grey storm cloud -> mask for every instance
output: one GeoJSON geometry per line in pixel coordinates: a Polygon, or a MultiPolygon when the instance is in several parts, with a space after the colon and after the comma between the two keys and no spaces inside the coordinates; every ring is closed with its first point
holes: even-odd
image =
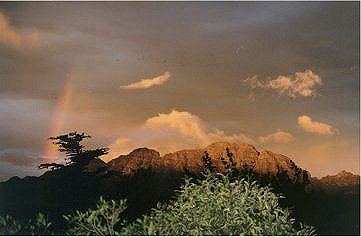
{"type": "Polygon", "coordinates": [[[39,163],[41,161],[39,156],[36,154],[26,151],[22,150],[7,149],[3,150],[0,150],[0,162],[6,162],[11,164],[15,166],[32,166],[36,167],[39,163]]]}

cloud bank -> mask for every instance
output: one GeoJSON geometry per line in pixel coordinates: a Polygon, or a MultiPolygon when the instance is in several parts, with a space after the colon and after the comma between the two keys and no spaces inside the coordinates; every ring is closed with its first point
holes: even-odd
{"type": "Polygon", "coordinates": [[[163,84],[171,78],[171,74],[170,72],[166,72],[162,75],[158,76],[151,79],[144,79],[138,82],[132,83],[128,85],[120,86],[119,89],[127,90],[142,89],[146,89],[154,86],[163,84]]]}
{"type": "Polygon", "coordinates": [[[9,21],[5,15],[1,11],[0,14],[0,42],[6,45],[7,45],[18,48],[25,47],[37,47],[39,44],[39,36],[38,32],[35,32],[28,35],[23,36],[17,33],[14,28],[10,25],[9,21]]]}
{"type": "Polygon", "coordinates": [[[278,130],[277,132],[264,136],[260,136],[258,140],[262,143],[279,143],[286,144],[291,142],[294,141],[294,137],[292,134],[278,130]]]}
{"type": "Polygon", "coordinates": [[[298,117],[298,125],[304,130],[308,132],[321,134],[324,135],[333,135],[337,133],[338,133],[338,129],[333,128],[332,126],[327,124],[315,121],[313,121],[311,117],[304,115],[298,117]]]}
{"type": "Polygon", "coordinates": [[[199,117],[188,112],[181,112],[174,110],[167,114],[160,114],[147,120],[144,125],[148,129],[161,131],[170,133],[171,134],[176,133],[183,138],[193,140],[194,143],[202,146],[207,145],[212,142],[223,140],[233,142],[244,142],[253,143],[253,140],[247,136],[243,134],[225,135],[224,131],[214,128],[208,128],[206,125],[199,117]]]}
{"type": "Polygon", "coordinates": [[[6,162],[11,164],[15,166],[36,166],[36,165],[39,161],[38,156],[40,155],[25,150],[11,149],[3,149],[1,150],[0,151],[0,162],[6,162]]]}
{"type": "Polygon", "coordinates": [[[316,88],[314,88],[318,85],[322,85],[322,81],[320,76],[314,73],[310,70],[306,70],[303,72],[297,72],[292,76],[284,76],[280,75],[275,79],[264,82],[260,81],[257,76],[249,77],[242,81],[252,89],[261,88],[267,90],[272,90],[278,92],[279,95],[284,95],[292,98],[301,97],[308,97],[317,95],[316,88]]]}
{"type": "Polygon", "coordinates": [[[199,117],[188,112],[173,110],[169,113],[165,114],[159,114],[146,120],[133,134],[126,138],[124,137],[120,137],[109,146],[111,152],[102,159],[109,160],[116,157],[121,154],[126,154],[138,147],[144,147],[144,146],[155,149],[164,154],[178,150],[194,148],[201,148],[217,141],[225,141],[239,143],[254,143],[253,139],[246,135],[241,133],[229,135],[226,135],[224,131],[216,128],[211,128],[204,123],[199,117]]]}

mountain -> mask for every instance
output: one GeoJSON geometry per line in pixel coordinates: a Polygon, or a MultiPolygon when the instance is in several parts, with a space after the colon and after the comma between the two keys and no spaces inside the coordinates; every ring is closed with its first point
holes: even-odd
{"type": "Polygon", "coordinates": [[[236,162],[236,168],[241,171],[248,171],[258,174],[278,176],[285,173],[293,183],[308,183],[311,177],[309,172],[300,168],[290,159],[283,155],[274,153],[270,151],[263,151],[259,152],[254,146],[247,144],[240,144],[224,142],[216,142],[202,149],[182,150],[160,156],[159,152],[146,148],[140,148],[133,151],[127,155],[122,155],[108,162],[111,170],[121,172],[125,174],[129,174],[139,169],[148,169],[148,168],[164,170],[173,170],[181,172],[185,169],[190,172],[194,173],[198,173],[203,170],[203,156],[208,153],[213,163],[218,171],[224,171],[224,165],[221,158],[227,159],[227,148],[232,152],[234,161],[236,162]]]}
{"type": "Polygon", "coordinates": [[[305,222],[313,223],[318,228],[320,235],[360,235],[360,176],[343,170],[335,175],[328,175],[319,179],[317,178],[311,178],[311,182],[306,188],[306,194],[304,200],[301,200],[298,210],[298,216],[302,216],[305,222]]]}
{"type": "Polygon", "coordinates": [[[126,174],[130,174],[135,171],[139,169],[146,169],[150,168],[154,166],[158,159],[160,159],[160,154],[156,151],[151,149],[145,148],[139,148],[134,150],[127,155],[120,155],[119,157],[108,162],[108,166],[109,165],[111,170],[120,172],[121,173],[126,174]]]}
{"type": "Polygon", "coordinates": [[[231,156],[240,175],[258,181],[260,185],[271,185],[274,191],[282,194],[285,198],[280,199],[280,205],[292,208],[292,215],[298,220],[310,225],[316,226],[318,235],[359,235],[360,231],[359,222],[359,176],[343,171],[336,175],[332,175],[319,179],[311,177],[309,172],[299,167],[288,157],[268,151],[258,151],[253,145],[218,142],[201,149],[191,149],[178,151],[161,156],[158,152],[152,149],[144,148],[135,149],[127,155],[122,155],[106,163],[99,159],[93,159],[86,166],[74,165],[69,165],[56,170],[46,172],[38,177],[12,178],[5,182],[0,182],[0,215],[8,214],[17,218],[26,220],[33,217],[39,212],[46,213],[53,223],[55,233],[61,235],[66,223],[61,215],[71,213],[75,210],[81,211],[94,206],[101,195],[106,199],[127,199],[128,207],[124,213],[124,218],[131,221],[146,213],[160,202],[166,202],[174,198],[178,190],[184,182],[185,175],[195,178],[202,178],[200,172],[204,170],[204,158],[206,154],[212,163],[218,171],[224,171],[225,161],[230,160],[227,147],[232,154],[231,156]]]}
{"type": "MultiPolygon", "coordinates": [[[[283,155],[274,153],[270,151],[258,151],[254,146],[247,144],[239,144],[223,142],[218,142],[201,149],[181,150],[161,156],[157,151],[145,148],[140,148],[133,151],[127,155],[122,155],[108,162],[110,170],[121,172],[126,175],[130,175],[139,171],[148,169],[157,170],[168,170],[170,175],[176,170],[179,174],[185,171],[196,174],[204,169],[203,157],[207,151],[212,162],[218,171],[224,171],[224,165],[221,158],[227,160],[227,148],[232,152],[236,167],[240,172],[245,171],[249,174],[251,173],[261,185],[271,185],[275,192],[280,193],[287,198],[279,200],[284,207],[291,207],[293,214],[296,219],[308,224],[315,226],[319,235],[359,235],[360,231],[359,220],[360,222],[360,216],[359,212],[360,208],[359,202],[360,194],[360,176],[354,175],[350,172],[342,171],[336,175],[329,175],[320,179],[311,176],[309,172],[300,168],[290,159],[283,155]]],[[[164,179],[165,176],[162,176],[151,183],[164,179]]],[[[173,178],[169,177],[167,182],[173,178]]]]}
{"type": "Polygon", "coordinates": [[[344,170],[343,170],[335,175],[328,175],[320,179],[313,177],[312,176],[311,182],[307,189],[311,191],[314,190],[322,190],[326,192],[333,193],[341,193],[346,195],[350,194],[359,193],[360,189],[360,177],[359,175],[355,175],[350,172],[348,172],[344,170]]]}

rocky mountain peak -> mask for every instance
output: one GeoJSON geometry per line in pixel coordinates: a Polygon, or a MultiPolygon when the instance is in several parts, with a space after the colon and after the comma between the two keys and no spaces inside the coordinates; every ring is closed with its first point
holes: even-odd
{"type": "Polygon", "coordinates": [[[160,156],[159,152],[155,151],[155,150],[144,147],[142,148],[138,148],[132,151],[128,156],[141,157],[145,158],[146,159],[150,157],[160,157],[160,156]]]}
{"type": "Polygon", "coordinates": [[[182,171],[186,169],[191,172],[200,172],[203,168],[203,157],[206,151],[211,158],[212,162],[218,171],[224,171],[224,165],[221,159],[228,160],[227,153],[227,147],[231,153],[237,169],[250,171],[261,174],[273,175],[286,174],[292,182],[297,182],[306,183],[311,176],[308,172],[300,168],[291,160],[288,157],[268,151],[263,151],[259,152],[255,147],[249,144],[240,144],[225,142],[216,142],[202,149],[182,150],[167,154],[161,157],[157,151],[146,148],[139,148],[126,155],[122,155],[117,158],[112,160],[108,163],[113,170],[120,171],[124,173],[130,173],[136,169],[156,168],[162,170],[171,170],[182,171]]]}
{"type": "Polygon", "coordinates": [[[242,151],[242,152],[246,151],[255,152],[257,153],[258,152],[254,146],[246,143],[239,144],[235,143],[225,142],[215,142],[202,149],[202,150],[206,150],[209,152],[215,152],[222,153],[226,151],[226,147],[227,148],[236,152],[242,151]]]}
{"type": "Polygon", "coordinates": [[[337,177],[341,177],[351,176],[355,175],[350,172],[348,172],[344,170],[343,170],[336,174],[337,177]]]}
{"type": "Polygon", "coordinates": [[[120,155],[119,157],[108,162],[108,166],[109,165],[111,170],[115,170],[124,173],[128,174],[135,170],[143,168],[147,168],[152,167],[155,162],[160,158],[160,153],[152,149],[146,148],[139,148],[134,150],[127,155],[120,155]]]}
{"type": "Polygon", "coordinates": [[[342,170],[342,171],[334,175],[328,175],[319,179],[314,177],[312,180],[311,184],[308,188],[310,189],[308,190],[316,190],[321,189],[326,190],[330,192],[340,192],[346,194],[355,193],[359,192],[360,186],[360,176],[344,170],[342,170]]]}

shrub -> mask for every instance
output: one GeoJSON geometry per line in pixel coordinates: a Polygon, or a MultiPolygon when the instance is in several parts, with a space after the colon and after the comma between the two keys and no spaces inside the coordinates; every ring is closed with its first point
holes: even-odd
{"type": "Polygon", "coordinates": [[[120,221],[120,216],[122,212],[126,209],[126,200],[121,200],[117,202],[113,201],[106,201],[101,197],[95,209],[89,209],[85,212],[76,211],[75,214],[64,215],[63,217],[68,221],[71,226],[67,233],[67,234],[72,235],[119,235],[120,233],[114,229],[116,224],[126,223],[120,221]]]}
{"type": "Polygon", "coordinates": [[[243,179],[234,179],[231,174],[208,173],[204,174],[204,179],[194,182],[191,178],[186,179],[175,200],[167,204],[158,204],[157,208],[153,209],[149,215],[145,215],[131,224],[121,221],[120,214],[126,209],[125,200],[117,202],[100,199],[96,209],[90,209],[83,213],[78,211],[73,215],[64,216],[73,225],[67,233],[73,235],[314,235],[313,227],[302,225],[297,226],[295,220],[291,218],[288,210],[280,207],[278,201],[279,197],[272,192],[271,188],[259,186],[256,182],[250,182],[243,179]]]}
{"type": "Polygon", "coordinates": [[[204,180],[194,183],[187,179],[176,200],[167,205],[160,205],[149,215],[145,215],[142,219],[138,219],[136,223],[123,228],[122,234],[127,235],[313,235],[314,231],[312,227],[302,225],[297,229],[295,226],[295,220],[291,218],[288,210],[280,207],[278,201],[278,197],[273,193],[269,187],[261,187],[254,182],[249,182],[243,179],[239,180],[231,181],[228,175],[207,173],[204,180]]]}
{"type": "Polygon", "coordinates": [[[31,219],[27,221],[23,222],[19,221],[8,215],[4,217],[0,216],[0,235],[51,235],[52,233],[50,230],[52,223],[48,221],[48,219],[41,213],[39,213],[36,217],[35,219],[31,219]]]}

